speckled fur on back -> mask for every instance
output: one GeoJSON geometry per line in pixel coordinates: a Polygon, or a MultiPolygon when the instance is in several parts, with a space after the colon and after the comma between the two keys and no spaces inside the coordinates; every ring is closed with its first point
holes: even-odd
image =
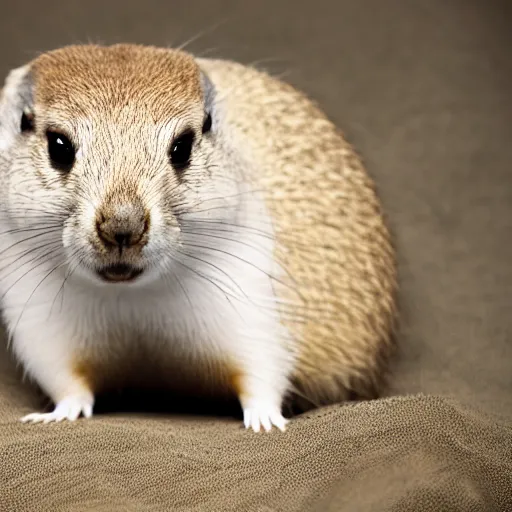
{"type": "Polygon", "coordinates": [[[394,251],[374,184],[355,151],[324,113],[305,96],[290,86],[254,69],[223,61],[202,61],[203,66],[215,82],[228,91],[224,98],[228,105],[229,121],[244,133],[260,163],[254,181],[265,188],[267,200],[272,213],[277,242],[276,257],[286,270],[286,284],[275,283],[275,290],[287,304],[281,307],[282,319],[299,343],[298,360],[293,376],[298,401],[303,407],[334,402],[350,398],[374,398],[378,396],[386,377],[388,358],[392,354],[397,316],[396,305],[397,280],[394,251]]]}

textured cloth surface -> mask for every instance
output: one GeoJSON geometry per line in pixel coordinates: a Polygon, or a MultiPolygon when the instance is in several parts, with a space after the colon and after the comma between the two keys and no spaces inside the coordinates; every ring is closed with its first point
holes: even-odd
{"type": "Polygon", "coordinates": [[[394,364],[390,395],[424,393],[420,396],[327,408],[293,422],[287,434],[255,435],[243,431],[237,421],[214,417],[110,414],[71,425],[21,426],[16,419],[40,406],[32,390],[21,383],[5,353],[0,354],[0,511],[66,510],[226,510],[270,512],[274,510],[419,511],[455,510],[512,511],[512,263],[512,111],[509,100],[512,89],[512,4],[507,0],[316,0],[262,0],[258,2],[195,0],[183,2],[129,0],[72,2],[26,0],[22,2],[4,2],[0,19],[0,75],[32,58],[34,53],[72,42],[136,42],[175,46],[204,31],[188,48],[194,52],[256,64],[293,83],[316,99],[356,146],[378,186],[396,240],[401,280],[402,327],[399,338],[400,352],[394,364]]]}
{"type": "Polygon", "coordinates": [[[382,400],[378,402],[327,408],[295,420],[286,434],[255,435],[242,429],[237,423],[215,419],[169,418],[162,419],[122,415],[97,418],[92,421],[30,428],[15,423],[11,414],[0,425],[0,457],[3,467],[0,483],[2,489],[1,510],[39,511],[75,510],[136,511],[152,510],[293,511],[311,510],[354,511],[512,511],[512,429],[505,419],[499,420],[445,399],[424,396],[382,400]]]}

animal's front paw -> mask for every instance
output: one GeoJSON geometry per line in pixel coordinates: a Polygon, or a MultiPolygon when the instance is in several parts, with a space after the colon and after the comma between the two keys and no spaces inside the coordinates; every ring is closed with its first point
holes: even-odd
{"type": "Polygon", "coordinates": [[[262,426],[266,432],[271,430],[273,425],[283,432],[285,431],[288,420],[283,417],[279,408],[270,406],[266,404],[258,404],[257,402],[243,409],[244,421],[245,428],[252,428],[254,432],[259,432],[262,426]]]}
{"type": "Polygon", "coordinates": [[[93,396],[81,395],[79,396],[70,396],[57,403],[55,409],[49,413],[34,413],[24,416],[20,421],[24,423],[41,423],[59,422],[65,419],[71,421],[75,421],[81,414],[86,418],[90,418],[92,415],[93,403],[93,396]]]}

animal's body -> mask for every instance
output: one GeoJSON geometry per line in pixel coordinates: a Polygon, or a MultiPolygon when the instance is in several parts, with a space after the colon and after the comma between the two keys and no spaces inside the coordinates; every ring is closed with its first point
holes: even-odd
{"type": "Polygon", "coordinates": [[[137,385],[167,386],[175,392],[238,396],[246,425],[255,429],[286,426],[281,404],[289,397],[314,405],[342,401],[350,396],[375,397],[393,344],[396,280],[394,253],[374,185],[350,145],[321,111],[298,90],[259,71],[229,61],[198,59],[184,52],[129,45],[111,47],[73,46],[47,53],[9,75],[0,100],[0,288],[2,311],[16,358],[56,405],[52,412],[28,414],[24,421],[53,421],[91,415],[95,395],[112,388],[137,385]]]}

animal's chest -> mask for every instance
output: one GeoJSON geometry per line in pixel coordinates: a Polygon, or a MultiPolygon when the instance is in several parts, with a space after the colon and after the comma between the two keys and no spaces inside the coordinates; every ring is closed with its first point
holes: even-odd
{"type": "Polygon", "coordinates": [[[147,387],[172,390],[184,394],[200,394],[211,393],[223,395],[231,391],[231,384],[236,377],[237,370],[230,361],[226,352],[220,348],[218,340],[222,338],[222,329],[212,313],[209,318],[188,312],[176,312],[172,309],[154,308],[141,304],[139,308],[131,311],[111,312],[108,322],[97,324],[93,331],[93,335],[79,352],[75,365],[75,371],[85,379],[95,392],[107,391],[114,389],[147,387]]]}

